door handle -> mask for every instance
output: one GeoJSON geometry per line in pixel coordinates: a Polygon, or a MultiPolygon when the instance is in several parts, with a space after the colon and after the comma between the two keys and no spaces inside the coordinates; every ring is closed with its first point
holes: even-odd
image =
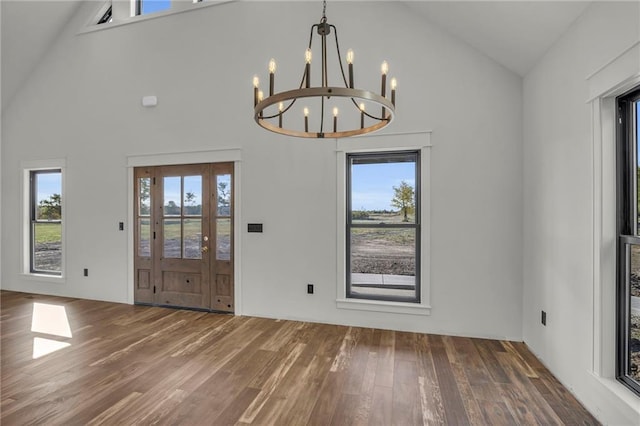
{"type": "Polygon", "coordinates": [[[208,252],[209,250],[208,246],[203,246],[201,250],[204,253],[208,252]]]}

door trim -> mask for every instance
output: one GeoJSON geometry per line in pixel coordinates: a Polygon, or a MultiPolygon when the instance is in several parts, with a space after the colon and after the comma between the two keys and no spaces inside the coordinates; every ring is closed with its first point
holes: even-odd
{"type": "Polygon", "coordinates": [[[240,254],[242,241],[241,236],[242,223],[241,218],[242,207],[240,194],[242,177],[241,168],[241,149],[224,148],[217,150],[168,153],[141,155],[131,155],[126,157],[127,183],[127,215],[125,220],[127,237],[127,304],[134,304],[135,273],[134,262],[135,247],[134,242],[134,223],[132,222],[134,215],[134,167],[191,164],[229,162],[234,162],[234,176],[235,184],[233,190],[233,194],[235,202],[234,215],[234,315],[242,316],[242,301],[241,258],[240,254]]]}

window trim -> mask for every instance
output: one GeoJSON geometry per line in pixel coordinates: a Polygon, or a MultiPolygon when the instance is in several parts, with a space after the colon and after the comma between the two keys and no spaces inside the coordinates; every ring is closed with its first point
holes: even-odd
{"type": "Polygon", "coordinates": [[[23,226],[21,242],[22,244],[22,276],[32,278],[41,281],[56,283],[64,283],[66,280],[66,227],[64,217],[66,209],[66,188],[65,184],[66,176],[66,159],[53,159],[51,160],[45,160],[25,161],[21,163],[22,175],[22,187],[23,199],[22,208],[23,226]],[[31,271],[32,261],[31,254],[32,246],[31,242],[32,234],[32,201],[31,180],[32,172],[45,171],[48,170],[60,170],[61,176],[61,209],[63,216],[61,222],[62,249],[61,270],[60,274],[54,274],[38,271],[31,271]]]}
{"type": "Polygon", "coordinates": [[[336,169],[337,175],[336,195],[336,218],[337,222],[336,231],[336,305],[338,309],[391,313],[396,314],[421,315],[431,315],[430,294],[430,277],[431,273],[430,254],[430,217],[431,131],[409,133],[365,136],[357,138],[336,140],[336,169]],[[421,249],[420,258],[420,303],[407,302],[346,298],[346,195],[346,153],[388,152],[392,151],[419,151],[421,182],[420,201],[421,205],[420,230],[421,249]]]}

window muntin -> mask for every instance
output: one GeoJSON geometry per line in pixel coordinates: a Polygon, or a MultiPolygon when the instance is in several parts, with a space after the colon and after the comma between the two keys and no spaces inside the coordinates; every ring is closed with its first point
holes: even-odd
{"type": "Polygon", "coordinates": [[[618,154],[617,166],[618,170],[617,190],[618,230],[619,236],[617,294],[617,353],[616,372],[618,379],[640,395],[640,215],[640,98],[640,88],[636,88],[633,92],[618,98],[618,130],[617,134],[618,154]]]}
{"type": "Polygon", "coordinates": [[[420,303],[420,188],[419,151],[397,151],[393,152],[353,154],[347,154],[347,167],[346,274],[346,298],[411,302],[420,303]]]}
{"type": "Polygon", "coordinates": [[[30,171],[30,272],[60,276],[62,272],[62,223],[63,219],[62,202],[62,172],[59,168],[58,169],[30,171]]]}

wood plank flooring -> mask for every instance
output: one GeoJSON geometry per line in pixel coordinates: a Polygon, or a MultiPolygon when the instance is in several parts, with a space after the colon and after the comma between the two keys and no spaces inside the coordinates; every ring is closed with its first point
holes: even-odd
{"type": "Polygon", "coordinates": [[[521,343],[443,336],[184,311],[1,291],[1,365],[0,424],[5,425],[41,424],[52,425],[120,425],[143,424],[209,425],[405,425],[434,424],[460,425],[575,424],[599,424],[521,343]],[[34,359],[34,350],[43,340],[70,345],[34,359]],[[68,320],[72,337],[51,334],[61,310],[68,320]],[[34,311],[42,306],[64,306],[46,314],[44,331],[33,319],[34,311]]]}

